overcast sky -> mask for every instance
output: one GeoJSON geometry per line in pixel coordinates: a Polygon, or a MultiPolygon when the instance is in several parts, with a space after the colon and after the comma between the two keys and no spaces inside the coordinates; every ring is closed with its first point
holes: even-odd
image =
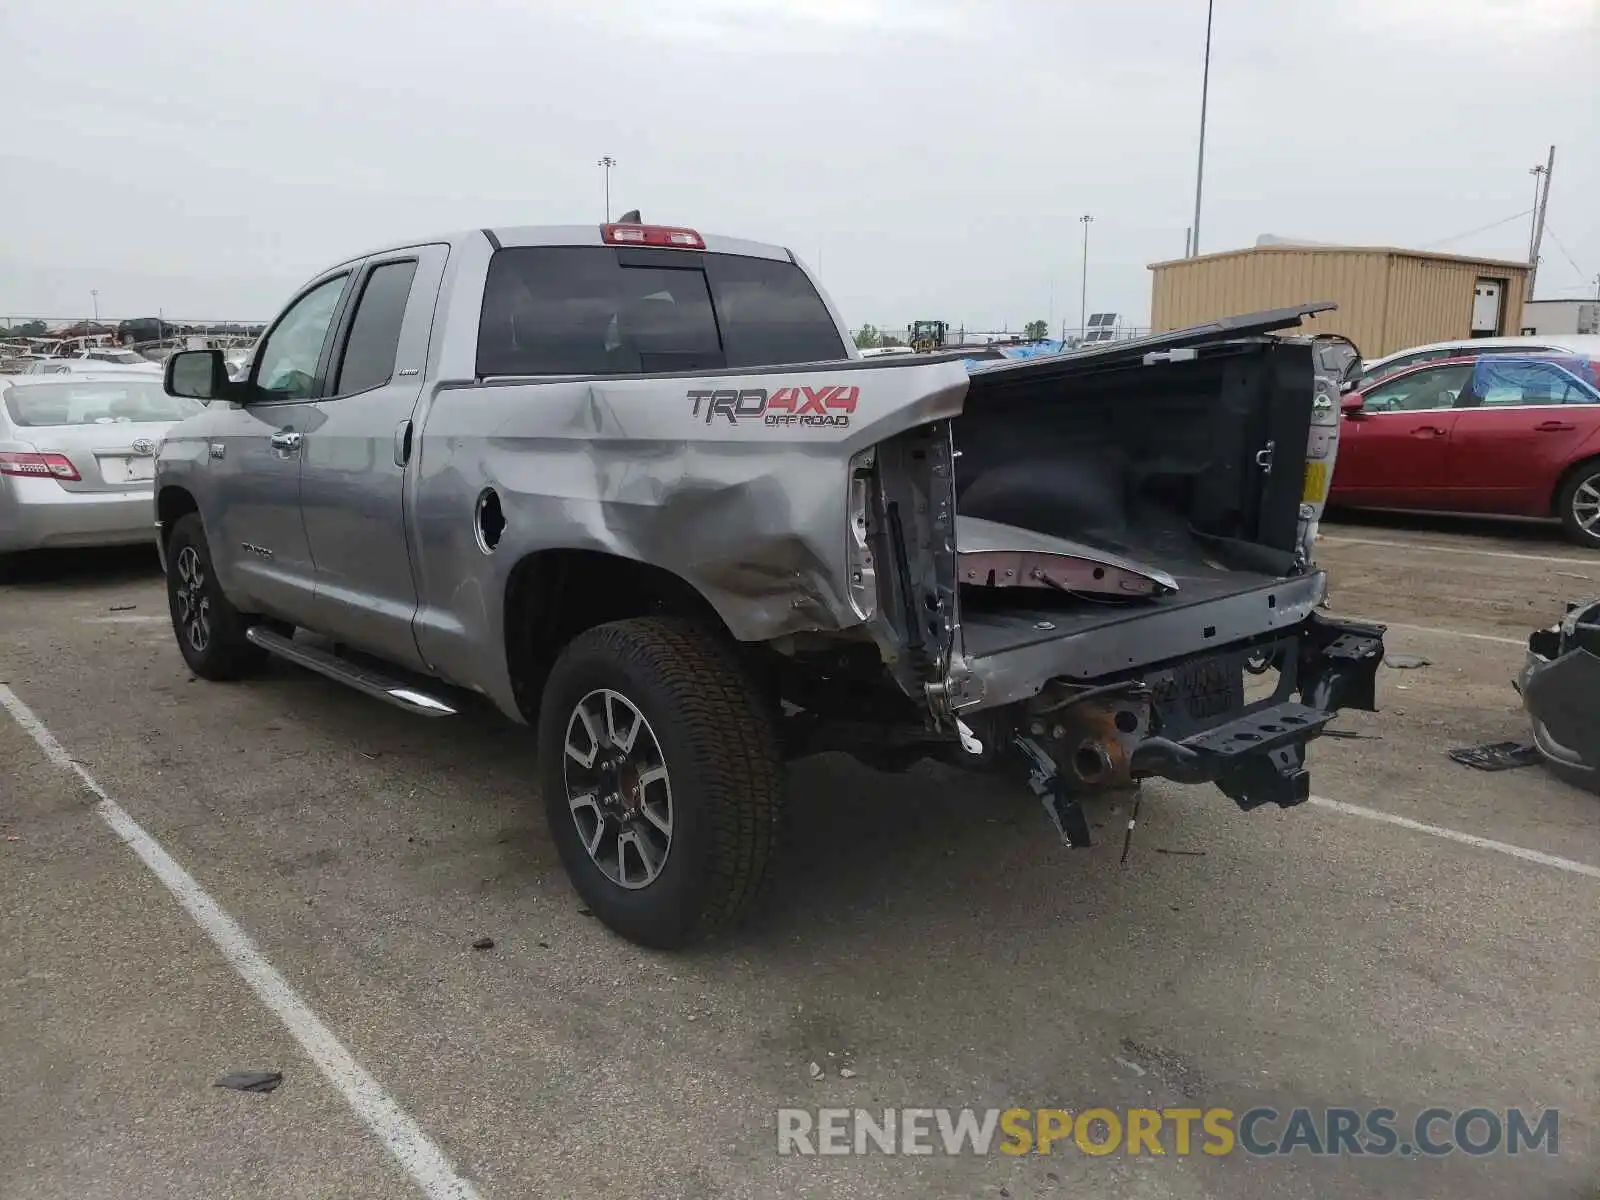
{"type": "MultiPolygon", "coordinates": [[[[0,11],[0,103],[8,117],[1,161],[0,315],[86,316],[96,287],[102,316],[269,317],[299,281],[329,263],[385,241],[485,225],[600,220],[600,154],[613,155],[615,208],[640,207],[646,219],[787,244],[816,265],[851,325],[938,318],[990,329],[1038,318],[1079,323],[1082,214],[1091,213],[1087,306],[1149,321],[1149,262],[1181,255],[1192,212],[1206,0],[460,0],[407,7],[380,0],[278,0],[237,12],[195,0],[6,0],[0,11]]],[[[1532,207],[1532,166],[1558,145],[1539,296],[1592,294],[1600,262],[1600,0],[1216,0],[1202,250],[1243,247],[1265,232],[1320,241],[1429,247],[1532,207]]],[[[1527,217],[1440,247],[1511,259],[1527,254],[1527,217]]]]}

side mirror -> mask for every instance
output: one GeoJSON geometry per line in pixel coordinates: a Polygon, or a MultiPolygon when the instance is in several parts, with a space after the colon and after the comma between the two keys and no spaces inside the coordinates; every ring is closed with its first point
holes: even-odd
{"type": "Polygon", "coordinates": [[[1341,411],[1348,416],[1361,413],[1364,409],[1364,398],[1360,393],[1351,389],[1346,391],[1341,395],[1340,404],[1341,411]]]}
{"type": "Polygon", "coordinates": [[[231,384],[223,352],[214,349],[183,351],[172,354],[165,363],[164,390],[168,395],[207,402],[228,397],[236,388],[231,384]]]}

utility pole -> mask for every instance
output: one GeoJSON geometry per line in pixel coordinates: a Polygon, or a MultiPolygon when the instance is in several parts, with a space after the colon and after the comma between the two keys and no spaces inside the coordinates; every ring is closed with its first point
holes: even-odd
{"type": "Polygon", "coordinates": [[[1530,267],[1527,281],[1526,300],[1535,299],[1535,286],[1556,146],[1550,147],[1547,164],[1530,169],[1530,174],[1536,175],[1536,181],[1542,184],[1535,215],[1533,239],[1530,247],[1530,267]],[[1542,181],[1538,181],[1537,177],[1542,175],[1542,181]]]}
{"type": "Polygon", "coordinates": [[[1534,177],[1534,187],[1533,202],[1530,212],[1530,223],[1528,247],[1528,261],[1533,262],[1535,255],[1534,241],[1538,218],[1538,214],[1542,188],[1542,178],[1546,168],[1542,165],[1537,165],[1529,169],[1529,174],[1534,177]]]}
{"type": "Polygon", "coordinates": [[[1091,215],[1086,214],[1079,218],[1083,226],[1083,254],[1080,301],[1080,336],[1086,335],[1087,325],[1086,296],[1089,228],[1094,219],[1091,215]]]}
{"type": "Polygon", "coordinates": [[[1201,221],[1201,205],[1203,182],[1204,155],[1209,86],[1209,68],[1211,49],[1214,0],[1207,0],[1207,15],[1198,152],[1194,215],[1188,256],[1198,256],[1201,221]]]}
{"type": "Polygon", "coordinates": [[[98,312],[98,289],[91,289],[91,293],[93,309],[93,321],[97,326],[99,321],[98,312]]]}
{"type": "Polygon", "coordinates": [[[610,155],[605,155],[598,160],[597,164],[603,171],[605,221],[608,225],[611,221],[609,182],[611,169],[617,165],[617,161],[610,155]]]}

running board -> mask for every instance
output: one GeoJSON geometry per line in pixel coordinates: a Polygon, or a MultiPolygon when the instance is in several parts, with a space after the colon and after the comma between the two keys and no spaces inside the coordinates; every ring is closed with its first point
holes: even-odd
{"type": "Polygon", "coordinates": [[[365,694],[417,715],[439,717],[456,715],[456,709],[435,697],[388,676],[353,663],[328,652],[294,641],[262,626],[252,626],[246,630],[246,637],[250,642],[274,655],[316,672],[365,694]]]}

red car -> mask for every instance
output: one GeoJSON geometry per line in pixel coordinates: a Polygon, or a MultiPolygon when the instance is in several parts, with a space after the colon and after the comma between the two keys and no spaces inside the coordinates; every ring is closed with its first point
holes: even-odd
{"type": "Polygon", "coordinates": [[[1329,505],[1558,518],[1573,541],[1600,549],[1600,366],[1583,358],[1495,354],[1438,361],[1406,370],[1342,397],[1343,419],[1329,505]]]}

